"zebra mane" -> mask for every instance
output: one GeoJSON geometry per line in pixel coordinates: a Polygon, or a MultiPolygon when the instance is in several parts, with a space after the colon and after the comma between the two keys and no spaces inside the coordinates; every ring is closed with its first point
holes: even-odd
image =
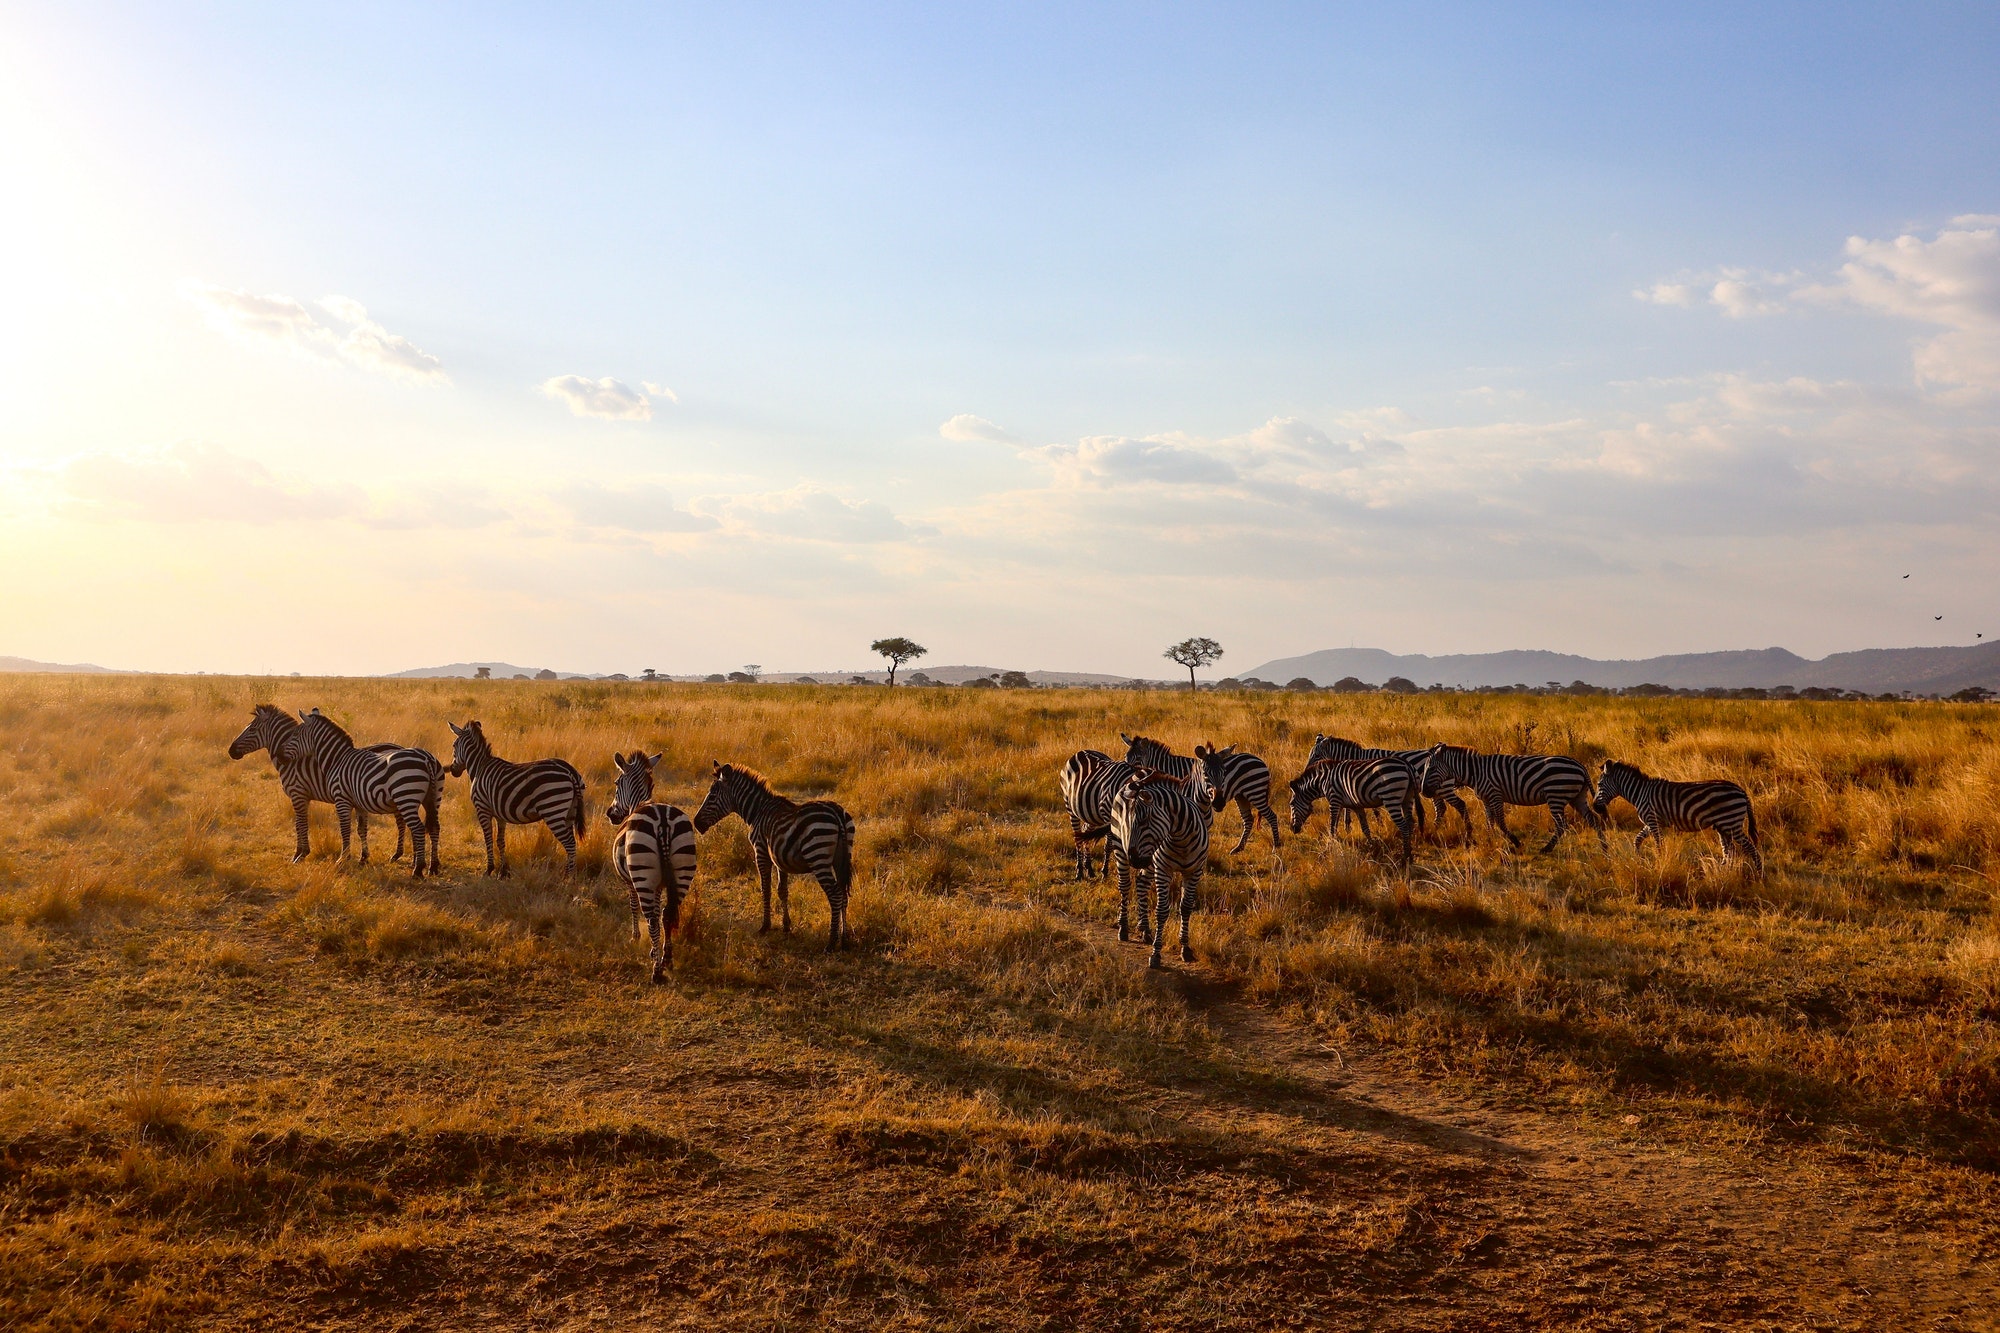
{"type": "Polygon", "coordinates": [[[268,721],[275,720],[281,722],[288,728],[296,728],[299,724],[291,714],[271,703],[258,703],[253,710],[253,721],[268,721]]]}
{"type": "Polygon", "coordinates": [[[318,723],[351,746],[353,741],[350,733],[327,715],[315,708],[306,720],[318,723]]]}
{"type": "Polygon", "coordinates": [[[1647,776],[1638,766],[1615,759],[1606,759],[1605,764],[1605,771],[1618,770],[1642,779],[1647,776]]]}
{"type": "Polygon", "coordinates": [[[1292,791],[1297,791],[1317,772],[1328,768],[1336,761],[1330,758],[1311,761],[1288,785],[1292,791]]]}
{"type": "Polygon", "coordinates": [[[751,785],[768,795],[777,796],[768,779],[761,773],[744,765],[731,763],[722,765],[716,775],[720,778],[742,777],[751,785]]]}

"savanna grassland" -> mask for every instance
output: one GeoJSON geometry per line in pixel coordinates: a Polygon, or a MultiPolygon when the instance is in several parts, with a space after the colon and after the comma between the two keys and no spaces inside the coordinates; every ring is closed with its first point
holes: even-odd
{"type": "MultiPolygon", "coordinates": [[[[1990,1328],[2000,1305],[1999,711],[1974,705],[1664,700],[17,676],[0,687],[0,1326],[41,1329],[214,1327],[1275,1328],[1990,1328]],[[1116,749],[1119,730],[1246,745],[1290,777],[1319,730],[1408,746],[1435,740],[1626,759],[1666,776],[1732,775],[1754,796],[1769,874],[1747,877],[1706,839],[1671,834],[1658,861],[1633,857],[1631,810],[1620,806],[1609,855],[1587,831],[1546,857],[1505,855],[1476,810],[1469,842],[1454,817],[1402,875],[1391,843],[1327,842],[1324,814],[1276,860],[1264,833],[1234,856],[1237,813],[1221,815],[1191,964],[1149,973],[1141,946],[1115,942],[1111,890],[1074,880],[1055,773],[1077,747],[1116,749]],[[572,884],[547,833],[514,838],[515,879],[487,880],[463,780],[447,784],[444,876],[413,884],[400,864],[339,864],[330,810],[315,806],[312,859],[293,866],[290,810],[263,754],[232,764],[223,750],[260,700],[325,708],[357,735],[449,750],[445,721],[479,717],[505,757],[567,756],[585,771],[595,822],[572,884]],[[662,796],[693,810],[713,757],[753,764],[792,794],[833,794],[860,820],[851,951],[827,957],[819,889],[795,884],[796,934],[758,936],[755,873],[740,822],[709,833],[675,973],[653,988],[608,859],[611,751],[664,751],[662,796]]],[[[1516,827],[1543,834],[1546,812],[1515,811],[1516,827]]]]}

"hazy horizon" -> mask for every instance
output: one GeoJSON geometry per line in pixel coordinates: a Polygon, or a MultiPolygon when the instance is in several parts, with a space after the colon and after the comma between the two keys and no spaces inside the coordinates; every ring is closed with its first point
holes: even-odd
{"type": "Polygon", "coordinates": [[[1166,643],[1204,633],[1229,649],[1214,675],[1350,643],[1431,656],[1530,648],[1610,659],[1781,645],[1803,655],[1993,638],[2000,429],[2000,13],[1981,7],[1707,10],[1628,16],[1584,6],[1342,13],[1302,7],[661,8],[459,14],[362,5],[329,12],[13,5],[0,20],[0,156],[18,200],[0,226],[0,560],[0,653],[137,669],[378,674],[467,659],[546,663],[560,670],[706,673],[731,662],[869,664],[869,640],[904,633],[945,661],[1171,678],[1166,643]]]}

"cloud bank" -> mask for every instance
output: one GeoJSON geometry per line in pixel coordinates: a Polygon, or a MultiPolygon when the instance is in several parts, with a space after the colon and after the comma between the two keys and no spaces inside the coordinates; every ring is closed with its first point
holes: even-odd
{"type": "Polygon", "coordinates": [[[372,320],[363,304],[339,294],[325,297],[316,304],[329,319],[323,320],[300,302],[285,295],[260,295],[189,279],[180,284],[181,294],[200,311],[211,329],[252,344],[275,345],[316,360],[337,361],[407,383],[422,385],[449,385],[440,359],[372,320]]]}
{"type": "MultiPolygon", "coordinates": [[[[596,379],[572,374],[550,378],[540,386],[543,393],[566,404],[574,416],[608,420],[649,421],[652,416],[652,405],[647,393],[611,377],[596,379]]],[[[670,391],[662,391],[648,384],[647,389],[676,402],[670,391]]]]}

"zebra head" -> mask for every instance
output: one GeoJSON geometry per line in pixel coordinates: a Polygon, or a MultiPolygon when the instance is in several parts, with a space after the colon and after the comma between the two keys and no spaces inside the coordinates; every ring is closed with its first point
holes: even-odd
{"type": "Polygon", "coordinates": [[[1326,772],[1331,760],[1317,760],[1309,763],[1305,769],[1289,783],[1290,797],[1290,829],[1295,835],[1303,829],[1322,793],[1320,785],[1321,775],[1326,772]]]}
{"type": "Polygon", "coordinates": [[[621,753],[613,753],[618,772],[614,801],[607,811],[607,819],[615,825],[623,824],[633,810],[651,800],[653,788],[653,770],[663,756],[663,752],[649,757],[641,750],[628,758],[621,753]]]}
{"type": "Polygon", "coordinates": [[[1607,760],[1602,771],[1591,806],[1592,811],[1600,817],[1604,817],[1613,798],[1628,795],[1646,776],[1635,766],[1614,760],[1607,760]]]}
{"type": "Polygon", "coordinates": [[[1476,753],[1469,748],[1440,742],[1431,747],[1424,762],[1424,771],[1419,774],[1420,780],[1427,780],[1428,772],[1440,772],[1460,786],[1470,785],[1466,780],[1468,773],[1468,760],[1476,753]]]}
{"type": "Polygon", "coordinates": [[[1143,736],[1128,736],[1121,732],[1121,739],[1127,743],[1126,763],[1156,768],[1162,759],[1171,753],[1168,747],[1160,741],[1143,736]]]}
{"type": "Polygon", "coordinates": [[[274,759],[279,758],[282,745],[295,726],[282,710],[271,704],[256,704],[251,721],[229,746],[228,755],[233,760],[239,760],[259,749],[267,749],[274,759]]]}
{"type": "Polygon", "coordinates": [[[461,776],[472,762],[490,755],[492,749],[484,736],[480,721],[473,719],[463,729],[454,723],[447,722],[454,734],[453,761],[446,771],[452,776],[461,776]]]}
{"type": "Polygon", "coordinates": [[[1223,790],[1217,779],[1220,775],[1220,761],[1236,752],[1236,744],[1218,749],[1210,744],[1203,743],[1195,745],[1194,752],[1197,763],[1195,773],[1202,796],[1212,809],[1222,810],[1225,798],[1223,790]]]}
{"type": "Polygon", "coordinates": [[[737,810],[734,788],[736,782],[737,770],[734,765],[724,765],[712,759],[713,775],[711,786],[701,806],[694,817],[693,823],[697,833],[705,833],[724,818],[737,810]]]}

